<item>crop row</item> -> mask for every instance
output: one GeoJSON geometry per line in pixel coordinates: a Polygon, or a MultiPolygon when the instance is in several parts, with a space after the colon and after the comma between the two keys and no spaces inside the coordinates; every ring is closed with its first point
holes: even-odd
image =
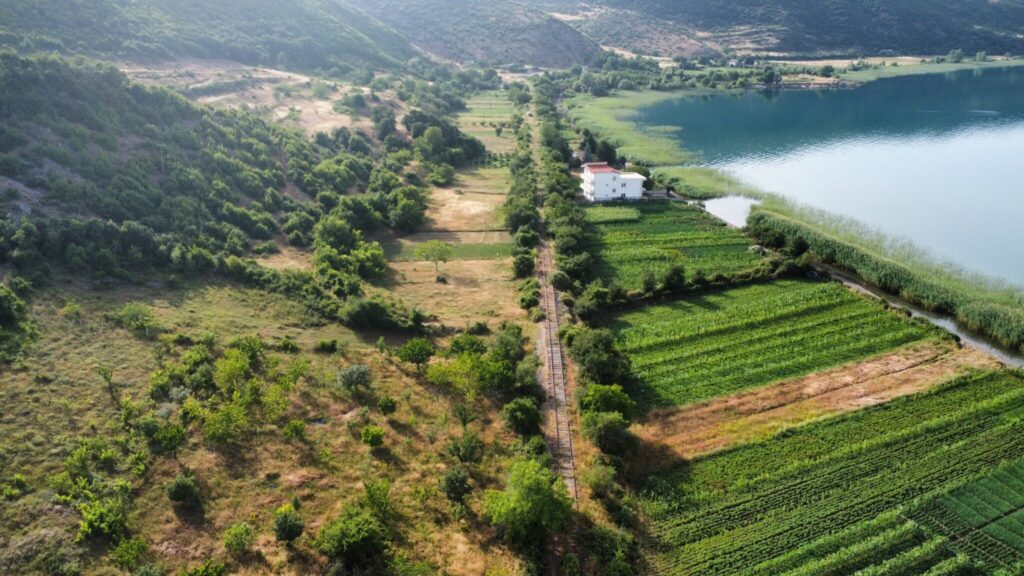
{"type": "Polygon", "coordinates": [[[760,256],[749,251],[751,241],[739,231],[732,229],[699,208],[677,203],[649,203],[633,206],[610,206],[591,207],[587,209],[587,218],[593,230],[589,252],[595,257],[600,275],[607,281],[613,281],[631,290],[640,288],[646,275],[659,276],[675,265],[683,266],[691,275],[700,269],[707,277],[716,274],[732,275],[755,268],[761,260],[760,256]]]}
{"type": "Polygon", "coordinates": [[[650,307],[621,316],[614,325],[624,352],[630,355],[636,374],[650,387],[652,404],[683,404],[729,394],[852,361],[902,346],[929,336],[929,330],[852,293],[837,283],[787,281],[728,290],[694,299],[650,307]]]}
{"type": "MultiPolygon", "coordinates": [[[[899,538],[876,538],[877,534],[899,529],[902,523],[888,515],[919,498],[942,493],[1007,461],[1024,457],[1024,423],[1004,416],[1024,407],[1024,380],[1007,372],[962,379],[938,390],[793,431],[786,435],[722,454],[728,465],[716,465],[717,455],[691,462],[676,475],[667,475],[644,492],[643,503],[653,544],[645,550],[655,574],[778,574],[786,572],[828,574],[830,563],[858,570],[877,565],[876,573],[921,573],[934,568],[955,569],[934,539],[915,533],[903,546],[889,547],[899,538]],[[786,445],[807,446],[812,454],[803,459],[786,445]],[[878,546],[853,546],[874,539],[878,546]],[[776,451],[774,460],[764,457],[776,451]]],[[[853,573],[844,568],[834,573],[853,573]]]]}

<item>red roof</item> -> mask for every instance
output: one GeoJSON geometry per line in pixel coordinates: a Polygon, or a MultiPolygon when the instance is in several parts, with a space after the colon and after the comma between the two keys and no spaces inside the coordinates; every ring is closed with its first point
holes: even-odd
{"type": "Polygon", "coordinates": [[[615,173],[618,171],[613,168],[609,166],[607,162],[594,162],[590,163],[584,164],[584,168],[588,170],[593,173],[615,173]]]}

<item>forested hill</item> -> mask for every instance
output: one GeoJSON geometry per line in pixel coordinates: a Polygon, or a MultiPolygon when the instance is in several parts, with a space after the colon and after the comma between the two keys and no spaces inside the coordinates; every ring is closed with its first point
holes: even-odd
{"type": "Polygon", "coordinates": [[[87,54],[106,58],[159,59],[182,57],[229,59],[247,64],[258,64],[309,70],[351,66],[390,67],[404,62],[417,54],[416,50],[397,33],[341,0],[132,0],[0,0],[0,44],[23,52],[50,51],[87,54]]]}
{"type": "Polygon", "coordinates": [[[670,54],[687,39],[725,49],[814,54],[852,54],[875,55],[889,50],[905,54],[939,54],[954,49],[999,53],[1024,51],[1024,3],[1020,0],[842,0],[817,1],[797,0],[589,0],[583,3],[572,0],[525,0],[531,5],[553,12],[573,12],[583,17],[569,22],[599,42],[629,48],[657,45],[655,34],[680,35],[673,42],[662,45],[663,53],[670,54]]]}
{"type": "Polygon", "coordinates": [[[353,0],[354,4],[397,30],[422,49],[443,58],[463,62],[483,62],[501,64],[525,64],[556,68],[592,62],[601,51],[599,46],[566,24],[544,13],[513,2],[493,2],[489,0],[353,0]]]}

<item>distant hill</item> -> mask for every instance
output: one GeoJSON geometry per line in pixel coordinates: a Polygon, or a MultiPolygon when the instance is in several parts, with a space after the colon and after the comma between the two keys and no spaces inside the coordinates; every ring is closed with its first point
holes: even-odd
{"type": "Polygon", "coordinates": [[[23,52],[46,51],[87,54],[106,58],[153,59],[184,57],[228,59],[248,64],[259,64],[301,69],[329,69],[336,66],[363,65],[379,68],[395,66],[416,55],[416,50],[401,36],[342,0],[131,0],[1,0],[0,5],[0,44],[23,52]]]}
{"type": "Polygon", "coordinates": [[[708,49],[815,54],[850,54],[873,55],[890,51],[906,54],[940,54],[956,48],[997,53],[1024,51],[1024,0],[833,0],[823,1],[791,0],[588,0],[582,3],[571,0],[524,0],[527,4],[548,12],[574,15],[566,21],[599,43],[641,52],[671,55],[697,52],[708,49]]]}
{"type": "Polygon", "coordinates": [[[600,52],[600,47],[563,22],[540,11],[512,2],[494,2],[487,0],[353,0],[354,4],[394,28],[423,50],[443,58],[463,62],[514,63],[550,67],[564,67],[591,62],[600,52]]]}

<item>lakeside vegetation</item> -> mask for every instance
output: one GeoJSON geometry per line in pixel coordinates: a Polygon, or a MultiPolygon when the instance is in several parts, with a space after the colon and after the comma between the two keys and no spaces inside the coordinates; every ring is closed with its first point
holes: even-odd
{"type": "MultiPolygon", "coordinates": [[[[1024,406],[1024,378],[1013,372],[997,372],[960,378],[937,389],[791,431],[776,437],[687,463],[650,480],[641,497],[651,538],[644,550],[654,574],[790,574],[820,574],[830,564],[841,574],[880,564],[928,542],[914,524],[891,534],[892,514],[911,506],[918,497],[945,493],[1006,462],[1024,457],[1020,420],[1016,416],[1024,406]]],[[[922,551],[936,565],[947,561],[922,551]]]]}
{"type": "Polygon", "coordinates": [[[919,250],[892,240],[864,226],[843,218],[804,208],[779,200],[774,200],[755,208],[747,224],[752,234],[767,246],[777,247],[800,239],[807,244],[810,253],[822,261],[854,273],[869,283],[932,311],[949,314],[970,328],[1009,348],[1024,351],[1024,293],[1019,289],[962,272],[951,266],[937,263],[919,250]]]}
{"type": "Polygon", "coordinates": [[[887,78],[912,75],[949,73],[965,70],[1012,67],[1024,66],[1024,58],[1003,58],[982,61],[970,60],[963,62],[932,62],[924,61],[914,64],[885,65],[871,66],[865,66],[858,69],[845,70],[837,72],[837,76],[845,80],[860,83],[864,83],[887,78]]]}
{"type": "Polygon", "coordinates": [[[658,407],[687,404],[730,395],[871,356],[938,335],[932,328],[912,321],[874,301],[854,294],[839,283],[782,280],[764,284],[707,292],[663,304],[655,304],[618,315],[610,326],[620,342],[619,349],[630,357],[634,373],[644,385],[644,403],[658,407]]]}

